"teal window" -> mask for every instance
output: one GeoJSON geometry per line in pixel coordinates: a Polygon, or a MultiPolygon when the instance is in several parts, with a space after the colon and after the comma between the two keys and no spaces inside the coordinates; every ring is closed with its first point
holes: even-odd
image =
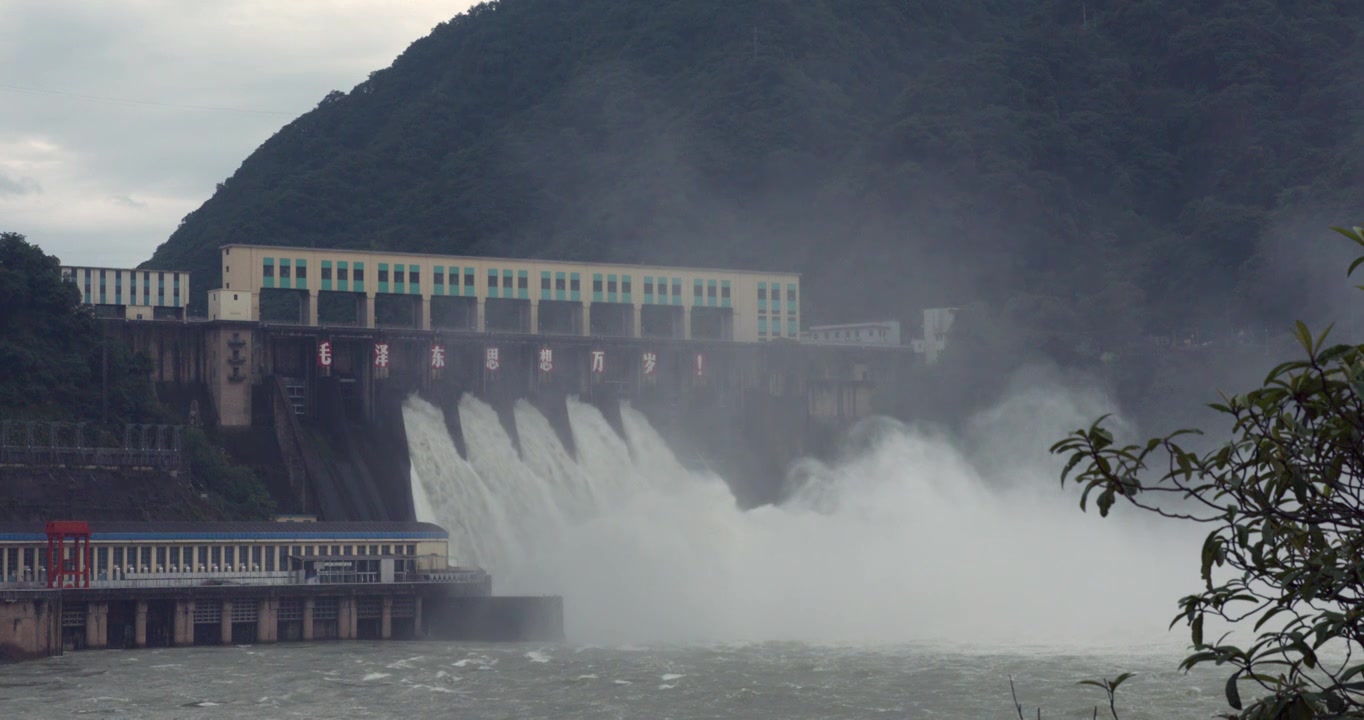
{"type": "Polygon", "coordinates": [[[393,292],[396,294],[406,294],[406,266],[400,262],[393,265],[392,282],[393,292]]]}
{"type": "Polygon", "coordinates": [[[272,288],[276,287],[275,276],[275,258],[267,257],[263,259],[263,287],[268,288],[272,288]]]}
{"type": "Polygon", "coordinates": [[[569,278],[570,295],[569,299],[572,301],[581,301],[580,284],[580,273],[570,273],[569,278]]]}
{"type": "Polygon", "coordinates": [[[476,273],[475,268],[469,267],[464,268],[464,295],[471,297],[476,296],[476,287],[475,283],[476,277],[476,273]]]}
{"type": "Polygon", "coordinates": [[[703,281],[699,279],[694,280],[693,295],[693,306],[698,306],[704,304],[703,285],[703,281]]]}
{"type": "Polygon", "coordinates": [[[788,312],[795,313],[798,311],[798,301],[797,288],[796,284],[787,284],[787,296],[788,312]]]}
{"type": "Polygon", "coordinates": [[[442,295],[446,294],[445,271],[445,266],[433,265],[432,292],[433,296],[442,295]]]}
{"type": "Polygon", "coordinates": [[[592,302],[602,302],[604,297],[603,275],[595,272],[592,276],[592,302]]]}
{"type": "Polygon", "coordinates": [[[525,270],[519,270],[517,273],[517,297],[521,299],[529,299],[529,273],[525,270]]]}
{"type": "Polygon", "coordinates": [[[365,266],[363,262],[358,261],[353,263],[353,286],[352,290],[355,292],[365,292],[365,279],[364,274],[365,266]]]}
{"type": "Polygon", "coordinates": [[[409,292],[413,294],[420,294],[420,281],[421,270],[420,265],[408,264],[408,279],[409,292]]]}
{"type": "Polygon", "coordinates": [[[502,298],[515,298],[513,273],[510,269],[502,269],[502,298]]]}
{"type": "Polygon", "coordinates": [[[767,318],[761,315],[758,319],[758,335],[761,337],[765,337],[767,334],[767,318]]]}
{"type": "Polygon", "coordinates": [[[623,275],[621,281],[621,302],[629,304],[633,304],[632,295],[632,279],[630,275],[623,275]]]}
{"type": "Polygon", "coordinates": [[[793,317],[788,317],[788,337],[794,338],[798,337],[798,325],[797,320],[793,317]]]}
{"type": "Polygon", "coordinates": [[[491,298],[499,297],[499,272],[495,269],[490,269],[488,272],[488,283],[487,296],[491,298]]]}
{"type": "Polygon", "coordinates": [[[682,305],[682,282],[681,278],[673,277],[672,282],[671,293],[673,305],[682,305]]]}
{"type": "Polygon", "coordinates": [[[551,299],[553,296],[552,279],[551,272],[547,271],[541,271],[540,276],[540,288],[539,299],[551,299]]]}
{"type": "Polygon", "coordinates": [[[654,304],[654,298],[655,278],[651,276],[644,276],[643,281],[644,304],[654,304]]]}
{"type": "Polygon", "coordinates": [[[346,261],[338,261],[336,264],[336,271],[335,284],[338,291],[346,292],[349,291],[349,263],[346,261]]]}
{"type": "Polygon", "coordinates": [[[607,302],[618,302],[618,277],[612,273],[607,276],[607,302]]]}
{"type": "Polygon", "coordinates": [[[722,307],[732,307],[731,296],[731,288],[729,280],[722,280],[720,284],[720,303],[722,307]]]}
{"type": "Polygon", "coordinates": [[[767,282],[759,282],[757,288],[757,292],[758,312],[766,312],[768,308],[767,291],[767,282]]]}
{"type": "Polygon", "coordinates": [[[307,265],[305,259],[295,259],[295,283],[294,287],[297,289],[307,289],[307,265]]]}
{"type": "Polygon", "coordinates": [[[320,276],[320,289],[324,291],[329,291],[333,290],[333,265],[332,261],[326,260],[321,261],[320,276]]]}
{"type": "MultiPolygon", "coordinates": [[[[280,258],[278,267],[279,277],[279,283],[281,288],[292,288],[292,271],[291,260],[287,258],[280,258]]],[[[164,288],[164,280],[162,277],[159,281],[161,287],[164,288]]]]}
{"type": "Polygon", "coordinates": [[[706,306],[716,306],[718,303],[718,296],[717,281],[713,279],[707,280],[706,306]]]}
{"type": "Polygon", "coordinates": [[[559,300],[567,300],[567,281],[565,272],[555,272],[554,299],[559,300]]]}
{"type": "Polygon", "coordinates": [[[379,263],[378,268],[378,292],[385,293],[389,293],[389,265],[386,263],[379,263]]]}

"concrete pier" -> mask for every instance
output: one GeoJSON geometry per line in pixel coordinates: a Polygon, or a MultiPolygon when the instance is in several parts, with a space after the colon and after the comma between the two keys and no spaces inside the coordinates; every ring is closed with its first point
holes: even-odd
{"type": "Polygon", "coordinates": [[[281,618],[281,603],[301,603],[302,613],[301,633],[295,637],[306,642],[320,636],[345,641],[365,637],[392,640],[430,637],[452,640],[558,641],[564,637],[561,598],[508,598],[471,594],[460,588],[432,583],[402,583],[389,585],[205,586],[162,588],[127,588],[0,591],[0,657],[16,660],[62,654],[63,650],[162,646],[229,645],[235,642],[275,643],[281,639],[281,628],[298,620],[281,618]],[[244,632],[234,633],[233,610],[257,606],[251,640],[244,640],[244,632]],[[131,634],[111,633],[110,619],[112,605],[133,625],[131,634]],[[319,601],[336,610],[335,621],[317,618],[319,601]],[[361,633],[361,608],[368,608],[367,630],[361,633]],[[68,608],[81,608],[79,613],[60,611],[64,602],[68,608]],[[335,633],[327,629],[334,621],[335,633]],[[64,649],[63,629],[68,640],[64,649]]]}

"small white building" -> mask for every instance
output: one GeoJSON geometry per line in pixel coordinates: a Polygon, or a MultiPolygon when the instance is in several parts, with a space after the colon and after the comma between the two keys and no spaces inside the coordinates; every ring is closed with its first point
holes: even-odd
{"type": "Polygon", "coordinates": [[[933,365],[937,362],[940,354],[946,347],[947,338],[954,323],[957,312],[957,308],[932,308],[923,311],[923,335],[919,338],[915,338],[911,343],[915,353],[924,355],[926,364],[933,365]]]}
{"type": "Polygon", "coordinates": [[[96,308],[97,313],[130,319],[185,319],[190,290],[190,273],[186,271],[124,269],[80,266],[61,266],[63,280],[75,284],[81,292],[82,303],[96,308]]]}
{"type": "Polygon", "coordinates": [[[895,320],[886,320],[855,323],[811,326],[802,336],[802,341],[813,344],[898,346],[902,344],[900,322],[895,320]]]}

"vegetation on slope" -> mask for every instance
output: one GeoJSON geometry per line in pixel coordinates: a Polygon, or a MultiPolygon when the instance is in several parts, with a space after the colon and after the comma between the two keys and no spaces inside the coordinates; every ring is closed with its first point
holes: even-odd
{"type": "MultiPolygon", "coordinates": [[[[123,423],[167,423],[163,409],[158,406],[150,380],[152,361],[117,339],[104,337],[102,326],[87,306],[81,306],[80,289],[62,279],[59,258],[48,255],[17,233],[0,233],[0,370],[0,419],[86,422],[102,437],[86,436],[86,443],[116,444],[123,423]],[[107,419],[103,417],[103,397],[108,396],[107,419]]],[[[182,439],[192,475],[209,493],[214,516],[245,519],[268,518],[274,507],[261,481],[249,469],[233,465],[223,452],[197,429],[188,429],[182,439]]],[[[190,508],[175,508],[170,513],[199,512],[190,508]]],[[[155,516],[166,516],[159,508],[147,508],[155,516]]]]}
{"type": "Polygon", "coordinates": [[[498,1],[446,22],[349,93],[334,92],[263,145],[158,250],[149,265],[189,267],[199,288],[218,285],[218,245],[242,242],[772,268],[805,272],[809,322],[892,315],[913,322],[918,307],[983,302],[1039,326],[1064,321],[1069,341],[1118,350],[1145,335],[1220,330],[1259,316],[1280,327],[1286,299],[1302,298],[1301,278],[1285,277],[1275,249],[1246,239],[1291,232],[1296,221],[1359,199],[1364,151],[1356,112],[1364,7],[1324,1],[1045,0],[1039,3],[860,0],[664,0],[498,1]]]}
{"type": "Polygon", "coordinates": [[[0,417],[60,420],[98,420],[102,410],[102,391],[107,367],[108,420],[113,423],[154,421],[156,411],[150,384],[151,362],[147,357],[130,352],[126,345],[116,341],[105,342],[100,325],[88,308],[81,306],[78,287],[61,279],[60,262],[17,233],[0,233],[0,369],[0,417]]]}

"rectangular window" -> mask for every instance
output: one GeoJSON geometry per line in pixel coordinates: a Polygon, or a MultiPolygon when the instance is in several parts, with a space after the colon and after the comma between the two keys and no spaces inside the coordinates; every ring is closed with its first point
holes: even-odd
{"type": "Polygon", "coordinates": [[[646,296],[650,296],[654,294],[654,290],[653,279],[650,277],[646,277],[644,280],[644,286],[643,291],[646,296]]]}
{"type": "Polygon", "coordinates": [[[291,266],[287,264],[281,264],[279,270],[280,274],[279,277],[283,279],[288,279],[291,275],[291,266]]]}
{"type": "Polygon", "coordinates": [[[324,264],[321,268],[321,280],[326,281],[332,280],[332,268],[328,265],[324,264]]]}
{"type": "Polygon", "coordinates": [[[760,316],[758,319],[758,332],[759,336],[766,336],[767,332],[767,318],[764,316],[760,316]]]}
{"type": "Polygon", "coordinates": [[[518,289],[524,290],[528,289],[528,276],[523,273],[518,276],[517,281],[517,285],[518,289]]]}
{"type": "Polygon", "coordinates": [[[263,267],[263,276],[267,278],[274,278],[274,266],[267,262],[263,267]]]}
{"type": "Polygon", "coordinates": [[[701,280],[695,280],[694,283],[694,298],[700,299],[703,295],[703,285],[701,280]]]}
{"type": "Polygon", "coordinates": [[[494,289],[498,288],[499,276],[495,270],[490,270],[488,276],[488,286],[490,289],[494,289]]]}
{"type": "Polygon", "coordinates": [[[548,272],[542,272],[541,277],[541,288],[542,292],[551,290],[551,280],[550,276],[548,272]]]}
{"type": "Polygon", "coordinates": [[[767,300],[767,288],[765,283],[759,283],[757,292],[757,296],[759,300],[767,300]]]}
{"type": "Polygon", "coordinates": [[[365,278],[364,275],[364,268],[363,263],[359,263],[357,262],[353,269],[353,279],[357,282],[363,282],[365,278]]]}
{"type": "Polygon", "coordinates": [[[771,298],[775,304],[775,302],[780,302],[781,298],[781,290],[779,285],[773,283],[772,290],[772,294],[771,298]]]}
{"type": "Polygon", "coordinates": [[[712,299],[717,297],[717,289],[716,285],[712,283],[707,286],[707,297],[712,299]]]}
{"type": "Polygon", "coordinates": [[[125,565],[124,548],[120,546],[113,549],[113,566],[122,569],[125,565]]]}
{"type": "Polygon", "coordinates": [[[307,268],[304,260],[299,260],[296,262],[295,273],[295,278],[300,279],[306,279],[307,275],[307,268]]]}
{"type": "Polygon", "coordinates": [[[276,552],[277,550],[275,546],[267,546],[264,559],[263,569],[268,572],[276,570],[276,552]]]}
{"type": "Polygon", "coordinates": [[[251,547],[251,561],[252,565],[251,570],[258,570],[262,561],[262,547],[258,545],[251,547]]]}
{"type": "Polygon", "coordinates": [[[617,282],[613,277],[608,280],[607,287],[607,291],[612,294],[617,293],[618,289],[617,286],[617,282]]]}
{"type": "Polygon", "coordinates": [[[566,290],[566,286],[567,280],[561,273],[555,277],[555,290],[560,291],[566,290]]]}
{"type": "Polygon", "coordinates": [[[224,550],[224,556],[223,560],[224,570],[234,566],[236,561],[236,553],[235,555],[236,548],[233,546],[227,546],[224,550]]]}
{"type": "Polygon", "coordinates": [[[385,264],[381,264],[379,268],[378,275],[378,282],[383,283],[387,283],[389,280],[389,270],[385,264]]]}
{"type": "Polygon", "coordinates": [[[592,291],[595,293],[601,293],[603,289],[602,286],[602,280],[601,275],[597,274],[593,276],[592,287],[592,291]]]}
{"type": "Polygon", "coordinates": [[[570,292],[580,292],[580,279],[577,273],[573,273],[571,278],[570,292]]]}
{"type": "Polygon", "coordinates": [[[156,555],[155,566],[157,571],[163,571],[166,567],[168,563],[168,557],[167,548],[163,546],[158,546],[156,549],[156,555]]]}
{"type": "Polygon", "coordinates": [[[628,276],[623,276],[622,281],[621,290],[622,294],[629,295],[632,291],[632,287],[631,278],[628,276]]]}
{"type": "Polygon", "coordinates": [[[444,286],[444,268],[440,266],[435,266],[433,273],[433,286],[444,286]]]}
{"type": "Polygon", "coordinates": [[[348,281],[348,267],[342,265],[337,268],[337,280],[343,282],[348,281]]]}
{"type": "Polygon", "coordinates": [[[471,291],[475,285],[475,274],[473,268],[465,268],[464,273],[464,286],[471,291]]]}
{"type": "Polygon", "coordinates": [[[409,284],[413,286],[419,286],[420,282],[420,270],[418,266],[409,266],[408,279],[409,284]]]}

